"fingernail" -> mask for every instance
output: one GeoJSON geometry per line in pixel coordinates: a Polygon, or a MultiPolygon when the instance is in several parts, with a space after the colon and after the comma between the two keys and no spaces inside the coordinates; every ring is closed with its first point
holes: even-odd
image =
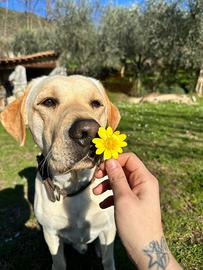
{"type": "Polygon", "coordinates": [[[106,161],[106,167],[108,170],[112,170],[116,168],[117,168],[117,161],[114,159],[110,159],[106,161]]]}

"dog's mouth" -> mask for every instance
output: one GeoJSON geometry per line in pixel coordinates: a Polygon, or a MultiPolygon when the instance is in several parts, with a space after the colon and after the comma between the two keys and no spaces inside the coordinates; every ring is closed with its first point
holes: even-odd
{"type": "Polygon", "coordinates": [[[90,162],[91,164],[92,162],[92,166],[94,166],[99,163],[100,159],[101,161],[101,156],[97,155],[96,152],[96,148],[94,144],[92,142],[89,147],[89,148],[88,152],[84,155],[85,156],[76,162],[77,163],[85,163],[86,161],[88,167],[90,162]]]}
{"type": "Polygon", "coordinates": [[[90,160],[94,162],[95,161],[96,163],[99,158],[98,154],[97,156],[96,153],[96,148],[94,144],[92,142],[89,149],[89,150],[87,154],[87,156],[90,160]]]}
{"type": "Polygon", "coordinates": [[[87,150],[84,152],[77,155],[71,160],[69,160],[68,165],[67,167],[62,165],[65,162],[60,162],[58,159],[56,164],[54,161],[55,164],[52,163],[51,165],[56,168],[53,168],[55,172],[62,174],[65,174],[74,170],[77,170],[90,169],[99,164],[102,158],[102,156],[96,154],[96,150],[95,145],[91,142],[87,150]]]}

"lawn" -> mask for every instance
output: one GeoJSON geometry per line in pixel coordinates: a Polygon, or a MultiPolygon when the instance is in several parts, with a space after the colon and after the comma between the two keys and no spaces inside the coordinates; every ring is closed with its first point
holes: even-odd
{"type": "MultiPolygon", "coordinates": [[[[202,219],[203,207],[202,203],[203,173],[203,104],[196,105],[158,104],[160,105],[144,104],[133,105],[119,100],[117,104],[121,112],[122,118],[119,129],[128,135],[128,144],[127,151],[132,151],[137,154],[160,181],[161,200],[163,224],[167,241],[172,252],[185,269],[194,270],[201,269],[203,257],[202,238],[203,232],[202,219]]],[[[51,259],[42,235],[40,228],[35,219],[32,208],[34,179],[36,162],[35,157],[38,151],[29,134],[25,147],[21,147],[0,127],[0,247],[0,269],[8,270],[13,269],[30,269],[34,270],[45,269],[50,269],[51,259]]],[[[115,248],[115,257],[118,270],[127,270],[134,269],[117,237],[115,248]]],[[[80,269],[71,267],[69,269],[80,269]]],[[[81,260],[85,261],[84,256],[81,260]]]]}

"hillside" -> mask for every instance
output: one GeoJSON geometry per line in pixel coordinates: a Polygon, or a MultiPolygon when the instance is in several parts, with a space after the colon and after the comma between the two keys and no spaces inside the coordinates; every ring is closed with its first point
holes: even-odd
{"type": "Polygon", "coordinates": [[[18,12],[12,10],[8,10],[7,17],[7,24],[5,24],[6,13],[6,9],[1,7],[0,8],[0,34],[1,38],[11,39],[16,32],[23,28],[36,29],[44,26],[48,24],[48,22],[43,18],[32,13],[18,12]],[[5,25],[7,26],[5,31],[5,25]]]}

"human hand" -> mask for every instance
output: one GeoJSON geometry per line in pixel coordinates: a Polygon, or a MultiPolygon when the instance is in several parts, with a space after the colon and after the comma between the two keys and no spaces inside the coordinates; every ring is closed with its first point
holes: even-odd
{"type": "Polygon", "coordinates": [[[148,170],[137,156],[132,153],[127,153],[119,155],[118,160],[113,159],[107,160],[100,165],[94,177],[101,178],[107,175],[109,179],[104,181],[96,187],[95,187],[93,191],[95,195],[101,194],[107,190],[112,189],[114,195],[105,199],[100,205],[101,208],[106,208],[115,205],[115,220],[119,235],[130,256],[137,264],[140,269],[148,269],[154,266],[163,269],[181,269],[171,254],[164,239],[161,220],[161,215],[159,193],[159,185],[157,180],[148,170]]]}

